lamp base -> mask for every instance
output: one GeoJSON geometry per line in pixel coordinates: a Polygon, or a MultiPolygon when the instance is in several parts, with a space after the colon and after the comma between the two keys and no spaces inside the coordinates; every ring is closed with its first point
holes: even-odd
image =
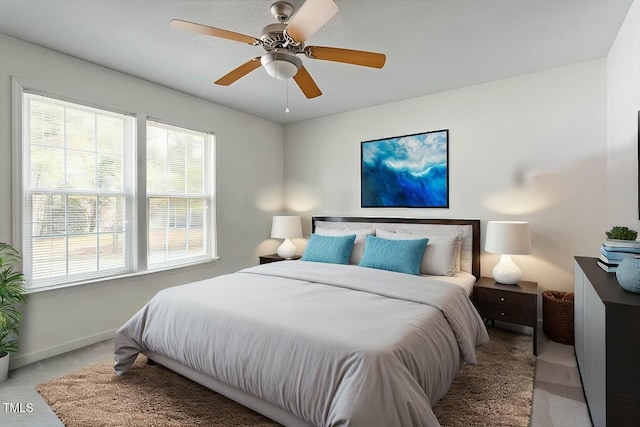
{"type": "Polygon", "coordinates": [[[522,274],[521,270],[517,266],[512,260],[510,255],[502,255],[500,261],[494,268],[492,273],[494,278],[497,282],[501,284],[514,285],[520,281],[522,274]]]}
{"type": "Polygon", "coordinates": [[[296,254],[296,247],[291,241],[289,238],[286,238],[282,244],[277,248],[277,253],[280,257],[285,259],[289,259],[295,256],[296,254]]]}

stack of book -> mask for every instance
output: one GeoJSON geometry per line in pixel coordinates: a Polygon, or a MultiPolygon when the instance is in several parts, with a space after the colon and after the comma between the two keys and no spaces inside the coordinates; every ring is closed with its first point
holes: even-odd
{"type": "Polygon", "coordinates": [[[608,272],[615,272],[619,264],[626,258],[631,257],[640,256],[640,241],[632,240],[624,240],[606,239],[601,246],[600,253],[597,263],[602,269],[608,272]]]}

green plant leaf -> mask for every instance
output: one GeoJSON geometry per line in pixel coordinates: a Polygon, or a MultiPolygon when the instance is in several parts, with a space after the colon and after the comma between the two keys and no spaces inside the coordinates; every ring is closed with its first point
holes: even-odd
{"type": "Polygon", "coordinates": [[[608,239],[625,240],[636,240],[638,234],[636,230],[632,230],[625,226],[614,226],[613,228],[605,233],[608,239]]]}
{"type": "Polygon", "coordinates": [[[19,349],[18,330],[22,317],[21,313],[15,305],[26,302],[24,287],[25,277],[19,270],[22,257],[17,250],[7,243],[0,242],[0,354],[15,352],[19,349]]]}

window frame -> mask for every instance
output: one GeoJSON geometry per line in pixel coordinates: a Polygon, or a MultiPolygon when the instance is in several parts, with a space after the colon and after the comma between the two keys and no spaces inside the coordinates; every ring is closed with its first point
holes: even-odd
{"type": "Polygon", "coordinates": [[[57,284],[34,287],[27,283],[26,292],[32,293],[101,282],[107,282],[133,276],[150,274],[168,270],[175,270],[217,262],[219,258],[217,254],[216,192],[216,135],[210,130],[205,130],[201,124],[191,123],[187,120],[166,118],[156,114],[152,115],[137,108],[129,108],[102,102],[96,102],[76,94],[70,94],[12,76],[11,81],[11,96],[12,186],[12,205],[10,222],[12,226],[12,245],[22,253],[25,222],[23,212],[26,193],[23,186],[24,143],[23,138],[24,112],[23,93],[30,93],[91,108],[132,116],[134,120],[134,142],[124,166],[128,160],[132,189],[126,204],[132,208],[127,212],[127,225],[131,227],[131,241],[130,254],[131,272],[57,284]],[[210,175],[207,182],[210,187],[206,213],[208,224],[206,256],[195,259],[188,259],[181,262],[169,263],[150,269],[147,262],[147,234],[148,220],[147,216],[146,167],[146,125],[148,121],[161,123],[171,126],[180,127],[202,133],[207,134],[210,142],[208,157],[210,175]]]}

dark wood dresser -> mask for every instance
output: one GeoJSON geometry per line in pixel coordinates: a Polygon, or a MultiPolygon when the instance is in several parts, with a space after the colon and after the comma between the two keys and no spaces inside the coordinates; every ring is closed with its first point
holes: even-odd
{"type": "Polygon", "coordinates": [[[640,295],[626,291],[618,284],[615,273],[607,273],[596,265],[596,258],[575,257],[575,351],[587,402],[594,427],[615,426],[631,426],[640,424],[640,295]]]}

